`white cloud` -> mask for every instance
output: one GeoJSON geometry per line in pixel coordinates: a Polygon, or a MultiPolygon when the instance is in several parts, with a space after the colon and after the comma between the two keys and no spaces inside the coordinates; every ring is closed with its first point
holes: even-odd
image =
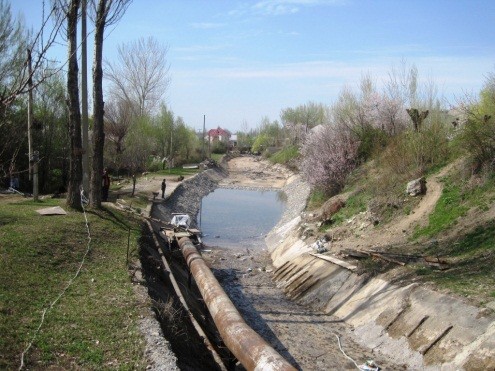
{"type": "Polygon", "coordinates": [[[304,7],[315,6],[319,6],[340,5],[347,2],[344,0],[263,0],[258,2],[251,7],[251,11],[257,14],[279,16],[277,15],[293,14],[298,12],[304,7]]]}
{"type": "Polygon", "coordinates": [[[228,45],[189,45],[191,46],[176,47],[175,46],[174,51],[180,52],[191,53],[200,53],[207,52],[216,51],[224,49],[228,47],[228,45]]]}
{"type": "MultiPolygon", "coordinates": [[[[389,78],[389,74],[400,62],[400,58],[386,57],[354,61],[339,61],[323,60],[269,65],[261,67],[206,68],[202,69],[176,71],[178,78],[187,80],[191,79],[204,80],[230,81],[235,80],[246,82],[264,81],[268,84],[272,83],[277,84],[282,81],[291,82],[300,81],[309,87],[321,84],[334,87],[338,86],[343,87],[346,83],[352,88],[357,88],[362,75],[369,72],[379,87],[389,78]]],[[[484,74],[493,71],[493,60],[489,58],[479,58],[459,57],[455,58],[441,57],[419,57],[405,61],[410,65],[414,64],[418,68],[420,83],[430,80],[438,86],[447,94],[459,93],[464,89],[476,89],[481,86],[484,80],[484,74]]]]}
{"type": "Polygon", "coordinates": [[[240,16],[248,14],[271,16],[277,16],[297,13],[304,7],[345,5],[350,0],[261,0],[250,6],[244,3],[239,5],[237,8],[232,10],[227,13],[230,16],[240,16]]]}
{"type": "Polygon", "coordinates": [[[190,26],[197,29],[212,29],[224,27],[225,24],[221,23],[203,22],[199,23],[191,23],[190,26]]]}
{"type": "Polygon", "coordinates": [[[362,66],[352,66],[347,63],[331,61],[311,61],[307,62],[291,63],[275,65],[262,68],[243,68],[211,69],[208,74],[218,78],[239,79],[289,79],[336,78],[338,79],[359,76],[362,70],[362,66]]]}

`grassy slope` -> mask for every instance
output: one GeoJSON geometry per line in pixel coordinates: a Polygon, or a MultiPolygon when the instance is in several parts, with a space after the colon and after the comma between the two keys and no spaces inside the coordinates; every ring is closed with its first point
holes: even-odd
{"type": "Polygon", "coordinates": [[[429,245],[424,251],[430,255],[446,257],[451,263],[451,268],[445,271],[440,271],[429,268],[421,267],[417,269],[416,273],[444,288],[461,295],[473,298],[482,303],[495,299],[495,275],[493,269],[495,265],[495,222],[490,218],[479,218],[479,223],[460,234],[454,232],[458,230],[463,230],[463,224],[472,222],[473,215],[481,215],[488,212],[495,199],[495,188],[492,175],[479,184],[473,185],[454,177],[447,177],[444,181],[443,191],[434,211],[430,216],[428,226],[416,230],[412,237],[416,239],[433,238],[439,238],[438,242],[429,245]]]}
{"type": "MultiPolygon", "coordinates": [[[[90,249],[79,275],[51,309],[46,312],[44,322],[24,360],[29,368],[44,369],[48,367],[96,369],[109,368],[133,369],[143,368],[142,357],[144,347],[137,328],[138,310],[127,270],[128,233],[130,229],[130,250],[135,254],[140,231],[140,222],[110,209],[87,212],[91,235],[90,249]]],[[[66,216],[42,216],[34,211],[39,208],[59,205],[66,208],[62,200],[48,200],[37,203],[14,196],[10,199],[0,198],[0,244],[1,258],[0,281],[0,334],[0,369],[13,369],[19,367],[22,353],[30,342],[41,320],[43,310],[49,307],[63,291],[76,272],[88,246],[88,235],[83,213],[72,211],[66,216]]]]}
{"type": "MultiPolygon", "coordinates": [[[[442,257],[451,263],[450,269],[441,271],[421,264],[411,264],[406,267],[407,273],[434,284],[455,294],[471,298],[475,303],[482,304],[492,300],[495,296],[495,276],[492,269],[495,264],[495,223],[487,215],[495,200],[494,174],[482,174],[475,178],[463,179],[459,174],[459,169],[454,169],[450,176],[444,178],[442,194],[433,212],[429,217],[427,226],[416,229],[409,240],[415,247],[415,252],[425,255],[442,257]],[[472,227],[473,215],[478,215],[479,223],[472,227]]],[[[332,217],[333,225],[339,225],[356,214],[369,208],[371,201],[375,200],[367,174],[363,173],[362,177],[355,179],[353,186],[359,190],[349,198],[345,207],[332,217]]],[[[378,218],[384,221],[390,220],[392,212],[397,216],[409,213],[410,206],[405,203],[395,208],[388,207],[376,208],[381,214],[378,218]]],[[[397,199],[398,195],[391,193],[380,193],[381,202],[397,199]]],[[[397,253],[410,254],[409,245],[393,249],[397,253]]]]}

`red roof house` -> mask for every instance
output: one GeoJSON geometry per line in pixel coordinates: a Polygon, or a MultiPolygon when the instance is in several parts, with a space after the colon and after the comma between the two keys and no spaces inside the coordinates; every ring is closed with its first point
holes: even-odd
{"type": "Polygon", "coordinates": [[[217,141],[228,142],[231,136],[231,133],[227,130],[218,127],[215,129],[210,129],[207,133],[205,139],[211,142],[217,141]]]}

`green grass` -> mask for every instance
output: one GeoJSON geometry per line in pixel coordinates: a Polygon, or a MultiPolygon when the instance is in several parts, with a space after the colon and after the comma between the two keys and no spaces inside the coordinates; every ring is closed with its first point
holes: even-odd
{"type": "Polygon", "coordinates": [[[467,211],[473,208],[478,208],[481,210],[486,211],[494,200],[492,182],[488,181],[482,186],[469,187],[461,181],[455,181],[447,178],[444,182],[444,188],[441,196],[433,212],[430,216],[428,225],[415,231],[412,237],[414,239],[422,237],[434,237],[443,231],[453,227],[460,218],[466,215],[467,211]]]}
{"type": "Polygon", "coordinates": [[[296,146],[287,146],[272,155],[269,160],[273,163],[286,164],[291,160],[297,158],[299,155],[299,148],[296,146]]]}
{"type": "Polygon", "coordinates": [[[359,213],[367,210],[368,204],[371,198],[370,194],[364,191],[359,191],[350,196],[347,200],[344,207],[341,209],[332,217],[333,225],[339,225],[344,221],[359,213]]]}
{"type": "Polygon", "coordinates": [[[226,154],[218,153],[211,153],[210,158],[211,156],[211,159],[218,163],[222,160],[220,159],[226,154]]]}
{"type": "Polygon", "coordinates": [[[173,175],[180,176],[180,175],[184,176],[193,175],[199,172],[201,170],[199,169],[185,169],[181,167],[175,167],[177,168],[173,168],[161,170],[154,172],[148,174],[152,176],[155,175],[165,175],[163,176],[173,175]]]}
{"type": "Polygon", "coordinates": [[[490,221],[485,225],[479,226],[473,231],[465,235],[460,239],[453,243],[448,243],[440,246],[430,247],[427,253],[434,255],[448,256],[451,257],[451,268],[445,271],[440,271],[424,267],[418,268],[415,272],[426,279],[434,282],[441,287],[446,288],[460,295],[481,298],[481,301],[486,301],[491,297],[495,296],[495,276],[493,273],[493,267],[495,264],[495,221],[490,221]]]}
{"type": "Polygon", "coordinates": [[[413,235],[414,239],[421,237],[421,236],[430,237],[434,236],[440,232],[453,226],[458,218],[466,214],[469,208],[464,202],[463,196],[460,187],[455,185],[450,184],[445,186],[441,196],[437,203],[434,211],[430,216],[428,226],[416,230],[413,235]]]}
{"type": "Polygon", "coordinates": [[[324,192],[316,190],[313,190],[310,195],[309,197],[307,209],[312,210],[316,209],[320,207],[324,204],[328,197],[326,196],[324,192]]]}
{"type": "MultiPolygon", "coordinates": [[[[450,260],[450,269],[443,271],[423,266],[415,269],[415,273],[443,288],[463,296],[475,299],[481,303],[491,300],[495,295],[495,276],[492,271],[495,264],[495,222],[491,220],[483,225],[478,225],[475,229],[456,239],[429,245],[425,250],[426,255],[441,256],[450,260]]],[[[434,211],[430,216],[428,226],[415,231],[413,238],[425,237],[429,238],[436,237],[462,223],[462,218],[466,216],[469,209],[477,209],[485,212],[494,201],[494,190],[493,181],[489,180],[480,185],[474,186],[454,178],[447,178],[445,182],[444,189],[434,211]]]]}
{"type": "MultiPolygon", "coordinates": [[[[51,309],[46,312],[44,322],[24,360],[28,368],[41,369],[52,367],[63,369],[129,369],[144,368],[142,340],[137,327],[139,308],[135,300],[127,269],[127,243],[129,228],[131,232],[130,248],[136,260],[137,241],[140,234],[140,221],[108,209],[87,212],[91,235],[90,249],[79,275],[51,309]]],[[[2,268],[0,272],[0,369],[14,369],[19,367],[21,354],[32,339],[36,329],[40,323],[43,310],[48,309],[74,276],[87,249],[88,237],[83,213],[69,210],[67,216],[40,216],[35,209],[59,205],[66,209],[62,200],[48,200],[36,203],[13,198],[0,199],[0,247],[2,268]]]]}

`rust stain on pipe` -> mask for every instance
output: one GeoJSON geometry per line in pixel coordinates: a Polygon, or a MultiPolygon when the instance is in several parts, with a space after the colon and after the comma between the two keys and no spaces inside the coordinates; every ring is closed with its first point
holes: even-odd
{"type": "Polygon", "coordinates": [[[289,363],[264,340],[263,338],[247,325],[204,261],[202,257],[192,243],[188,238],[180,238],[179,245],[189,268],[194,278],[211,315],[219,331],[222,338],[229,349],[247,370],[280,371],[297,370],[289,363]]]}

